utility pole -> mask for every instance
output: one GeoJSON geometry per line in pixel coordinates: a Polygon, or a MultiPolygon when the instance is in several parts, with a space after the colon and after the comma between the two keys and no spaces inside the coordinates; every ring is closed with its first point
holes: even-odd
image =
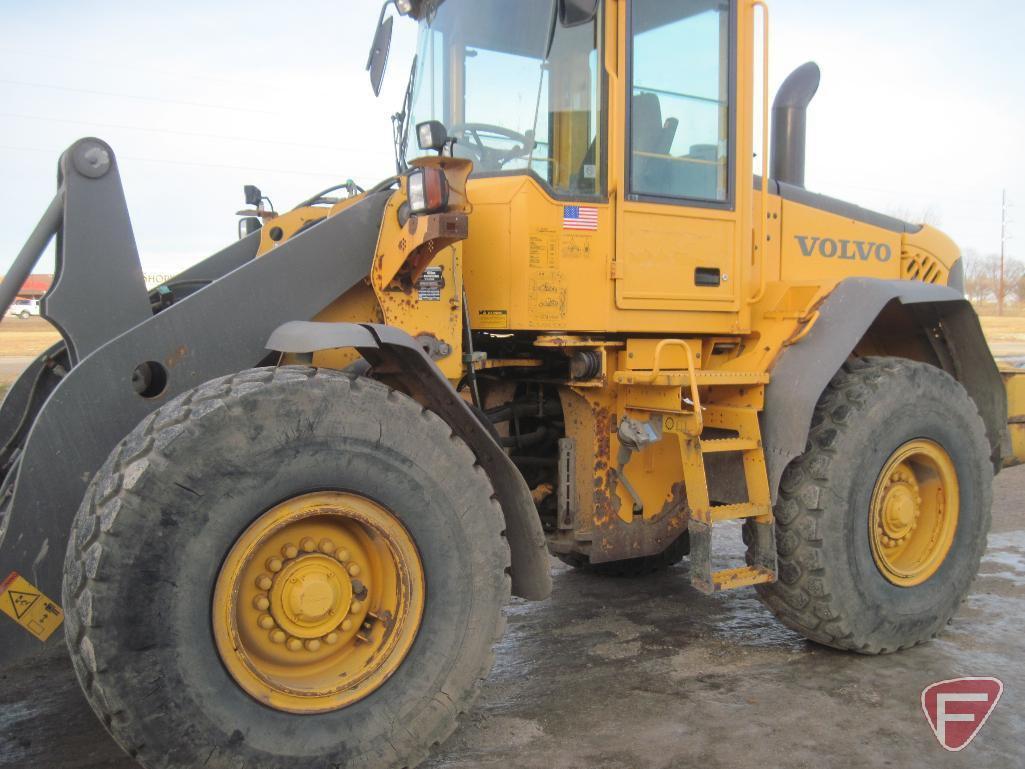
{"type": "Polygon", "coordinates": [[[1004,313],[1006,291],[1005,278],[1006,247],[1007,235],[1007,215],[1008,211],[1007,202],[1007,190],[1004,188],[1002,198],[1002,225],[1000,267],[998,295],[998,315],[1003,317],[1004,313]]]}

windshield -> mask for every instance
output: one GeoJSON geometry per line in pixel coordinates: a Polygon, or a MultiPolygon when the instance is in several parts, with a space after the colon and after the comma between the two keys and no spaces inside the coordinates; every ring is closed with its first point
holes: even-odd
{"type": "Polygon", "coordinates": [[[597,41],[597,21],[569,28],[557,21],[556,0],[446,0],[421,22],[415,89],[409,119],[408,161],[420,154],[413,132],[417,124],[430,120],[440,121],[456,141],[454,155],[474,161],[474,175],[534,173],[556,193],[571,195],[596,195],[602,192],[600,137],[601,71],[597,41]]]}

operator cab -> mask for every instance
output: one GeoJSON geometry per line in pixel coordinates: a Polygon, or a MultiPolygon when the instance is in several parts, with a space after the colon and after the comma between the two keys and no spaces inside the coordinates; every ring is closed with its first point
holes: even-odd
{"type": "MultiPolygon", "coordinates": [[[[439,121],[456,141],[454,155],[473,160],[476,176],[529,173],[555,194],[592,196],[604,194],[608,94],[604,75],[600,3],[590,0],[446,0],[422,7],[412,106],[406,130],[429,120],[439,121]]],[[[637,195],[726,201],[728,185],[731,71],[729,63],[731,32],[729,3],[718,0],[638,0],[633,4],[630,102],[629,106],[631,186],[637,195]]],[[[406,161],[415,159],[417,146],[414,136],[406,138],[406,161]]]]}
{"type": "MultiPolygon", "coordinates": [[[[596,3],[592,0],[590,13],[567,16],[565,0],[445,0],[422,13],[409,132],[418,124],[431,120],[441,122],[455,141],[454,156],[473,160],[475,176],[530,174],[556,195],[594,196],[601,193],[603,185],[602,153],[597,151],[604,119],[602,112],[603,77],[599,51],[599,23],[596,3]]],[[[407,138],[407,161],[417,157],[416,136],[407,138]]]]}

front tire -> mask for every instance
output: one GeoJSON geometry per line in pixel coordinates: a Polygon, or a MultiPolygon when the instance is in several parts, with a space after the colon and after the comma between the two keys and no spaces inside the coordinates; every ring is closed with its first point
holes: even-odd
{"type": "MultiPolygon", "coordinates": [[[[91,705],[123,748],[149,769],[246,766],[252,769],[279,769],[284,766],[376,768],[414,766],[454,730],[457,716],[470,707],[493,661],[492,648],[505,625],[501,609],[511,592],[502,514],[487,478],[469,449],[438,416],[380,383],[336,372],[284,367],[250,371],[209,383],[173,401],[148,418],[116,449],[91,484],[75,522],[67,558],[64,590],[68,642],[76,671],[91,705]],[[313,504],[331,508],[337,495],[357,496],[369,505],[359,508],[386,533],[390,515],[415,547],[399,546],[400,560],[421,562],[425,596],[419,628],[400,661],[367,691],[304,709],[274,691],[322,685],[325,667],[310,666],[307,678],[275,664],[274,651],[256,649],[249,663],[271,683],[262,689],[239,677],[238,664],[215,638],[228,565],[245,575],[245,549],[268,517],[285,504],[282,526],[313,504]]],[[[291,574],[292,592],[269,598],[293,607],[284,621],[270,610],[287,631],[280,654],[321,655],[347,638],[342,626],[312,646],[303,633],[325,616],[333,594],[320,583],[333,576],[331,556],[344,565],[357,559],[340,553],[343,538],[358,536],[324,514],[325,538],[276,542],[283,563],[266,562],[267,577],[291,574]],[[305,594],[294,588],[312,580],[305,594]]],[[[345,600],[357,600],[372,583],[397,582],[385,567],[366,561],[345,600]]],[[[379,611],[374,623],[388,627],[398,614],[379,611]]],[[[369,552],[381,536],[371,532],[360,540],[369,552]]],[[[242,610],[261,600],[240,592],[242,610]]],[[[262,624],[251,632],[278,631],[262,624]]]]}
{"type": "Polygon", "coordinates": [[[781,483],[779,501],[775,511],[780,581],[757,587],[761,599],[786,625],[814,641],[835,648],[869,654],[892,652],[924,643],[942,631],[968,593],[985,549],[990,525],[993,472],[985,429],[975,405],[959,382],[933,366],[897,358],[868,358],[850,361],[833,379],[816,408],[806,453],[788,467],[781,483]]]}

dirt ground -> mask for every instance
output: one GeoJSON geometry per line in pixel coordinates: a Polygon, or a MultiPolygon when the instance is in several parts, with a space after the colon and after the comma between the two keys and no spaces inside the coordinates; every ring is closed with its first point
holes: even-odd
{"type": "MultiPolygon", "coordinates": [[[[708,599],[691,589],[685,564],[660,577],[624,581],[606,580],[555,566],[555,594],[543,603],[514,602],[508,609],[509,627],[478,706],[424,766],[430,769],[722,769],[898,767],[1025,769],[1025,566],[1025,467],[1003,473],[996,481],[994,527],[981,575],[965,605],[940,640],[892,657],[864,658],[815,647],[779,625],[749,589],[708,599]],[[948,754],[938,746],[921,712],[920,691],[933,682],[961,676],[997,676],[1006,684],[1002,701],[974,743],[961,754],[948,754]]],[[[82,697],[69,664],[59,648],[29,663],[0,671],[0,767],[27,769],[128,769],[135,766],[108,737],[82,697]]],[[[0,325],[0,357],[24,357],[51,343],[43,320],[11,321],[0,325]]],[[[985,319],[993,346],[1006,355],[1025,355],[1025,319],[985,319]]],[[[736,536],[726,538],[718,556],[737,558],[741,547],[736,536]]]]}

